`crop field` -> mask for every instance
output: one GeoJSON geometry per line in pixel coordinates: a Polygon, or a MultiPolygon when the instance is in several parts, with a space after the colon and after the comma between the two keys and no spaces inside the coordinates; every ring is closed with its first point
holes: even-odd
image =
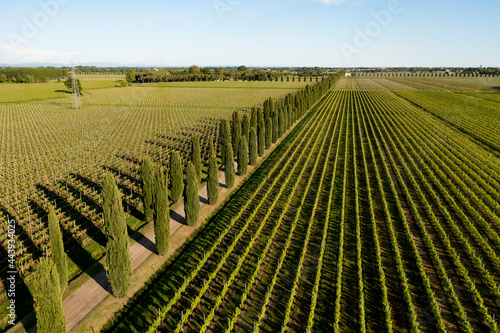
{"type": "MultiPolygon", "coordinates": [[[[154,87],[132,86],[132,87],[101,89],[89,92],[81,98],[84,105],[151,106],[181,108],[216,108],[247,109],[258,104],[266,99],[270,97],[277,99],[282,97],[291,92],[297,91],[299,89],[262,88],[264,89],[242,88],[219,88],[197,87],[188,88],[186,87],[154,87]]],[[[67,105],[71,105],[72,101],[71,96],[64,99],[51,100],[46,102],[67,105]]]]}
{"type": "MultiPolygon", "coordinates": [[[[16,262],[24,283],[30,285],[36,259],[49,253],[46,204],[54,203],[60,216],[65,246],[68,250],[70,278],[80,273],[104,253],[105,238],[102,229],[102,216],[100,188],[102,174],[108,170],[115,175],[124,197],[124,207],[129,216],[140,217],[141,207],[139,165],[145,156],[149,156],[167,166],[170,154],[173,149],[180,151],[184,161],[189,157],[191,135],[197,133],[201,135],[203,157],[208,153],[208,138],[218,139],[220,119],[229,119],[234,109],[246,110],[251,107],[261,105],[264,100],[270,97],[278,98],[298,90],[300,86],[292,83],[288,87],[280,81],[278,89],[142,87],[107,88],[117,77],[106,76],[96,79],[94,75],[89,75],[96,89],[84,93],[82,109],[70,109],[70,97],[55,99],[49,92],[57,85],[63,87],[63,83],[25,84],[7,84],[9,91],[0,90],[0,100],[12,99],[10,103],[0,103],[0,126],[1,132],[0,165],[0,242],[7,242],[7,218],[14,218],[18,223],[16,262]],[[40,94],[37,101],[19,102],[35,88],[40,86],[40,94]]],[[[128,220],[130,234],[144,224],[139,217],[128,220]]],[[[7,256],[3,245],[0,258],[5,272],[7,256]]],[[[3,283],[0,289],[0,300],[6,300],[3,283]]],[[[6,313],[6,301],[0,306],[0,313],[6,313]]],[[[20,304],[18,311],[22,315],[26,309],[20,304]]],[[[85,77],[82,83],[85,88],[85,77]]]]}
{"type": "MultiPolygon", "coordinates": [[[[111,331],[209,332],[375,332],[436,331],[497,332],[500,312],[500,160],[494,151],[471,137],[481,134],[481,128],[473,122],[463,123],[459,128],[448,115],[444,121],[435,116],[433,112],[408,101],[418,92],[398,95],[360,79],[343,79],[300,123],[223,209],[213,218],[213,222],[155,282],[151,290],[133,304],[111,331]]],[[[471,119],[480,116],[479,110],[455,110],[458,114],[472,111],[471,119]]],[[[466,95],[449,93],[455,97],[484,101],[466,95]]],[[[443,99],[442,93],[432,93],[429,98],[443,99]]]]}
{"type": "MultiPolygon", "coordinates": [[[[14,103],[67,97],[67,89],[62,82],[51,81],[47,83],[34,83],[24,84],[4,83],[0,84],[0,103],[14,103]]],[[[117,75],[81,75],[79,78],[81,81],[83,89],[87,90],[94,89],[98,89],[114,87],[119,84],[121,80],[125,79],[125,76],[117,75]]]]}

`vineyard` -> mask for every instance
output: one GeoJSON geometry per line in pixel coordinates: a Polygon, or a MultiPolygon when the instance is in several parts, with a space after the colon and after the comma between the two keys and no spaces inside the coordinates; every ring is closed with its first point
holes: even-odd
{"type": "Polygon", "coordinates": [[[494,138],[479,125],[480,108],[455,109],[456,117],[445,116],[440,121],[437,104],[451,109],[454,104],[445,98],[470,98],[492,108],[481,123],[498,121],[498,106],[474,97],[452,93],[421,94],[414,92],[394,93],[381,82],[370,82],[363,79],[343,79],[310,112],[236,194],[215,216],[209,226],[155,282],[149,291],[136,300],[109,331],[160,332],[367,332],[446,332],[498,332],[498,318],[500,314],[500,161],[495,152],[473,138],[494,138]],[[468,122],[458,120],[472,112],[468,122]]]}
{"type": "MultiPolygon", "coordinates": [[[[139,166],[146,155],[160,161],[167,167],[172,150],[180,151],[183,161],[188,160],[192,134],[200,134],[202,141],[202,158],[208,156],[208,139],[218,140],[220,119],[230,119],[233,109],[247,110],[251,107],[259,106],[269,97],[277,99],[300,90],[303,85],[275,82],[280,88],[245,88],[245,83],[239,88],[222,88],[144,87],[110,88],[121,77],[89,75],[82,77],[82,84],[93,89],[84,93],[82,109],[72,110],[66,93],[54,91],[56,85],[62,88],[64,83],[25,84],[0,84],[0,100],[8,103],[0,103],[1,144],[0,149],[0,229],[2,277],[6,269],[7,219],[18,220],[16,260],[17,269],[23,278],[19,287],[19,299],[31,299],[26,287],[31,284],[36,260],[51,253],[48,246],[47,204],[54,204],[61,219],[64,243],[67,250],[70,278],[75,277],[103,256],[105,249],[102,214],[101,177],[106,172],[111,172],[118,181],[128,219],[129,235],[143,226],[139,166]],[[64,95],[54,100],[51,92],[64,95]],[[25,102],[31,98],[38,101],[25,102]]],[[[1,305],[0,313],[5,314],[7,305],[4,280],[0,292],[1,305]]],[[[26,314],[32,307],[32,302],[26,301],[18,306],[19,315],[26,314]]]]}

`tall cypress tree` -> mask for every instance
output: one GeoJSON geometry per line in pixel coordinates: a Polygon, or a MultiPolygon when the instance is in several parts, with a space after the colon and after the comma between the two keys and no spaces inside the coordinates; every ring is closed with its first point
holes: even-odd
{"type": "Polygon", "coordinates": [[[184,187],[184,179],[182,162],[180,154],[178,151],[173,151],[171,156],[170,163],[170,171],[171,187],[171,191],[172,201],[176,201],[180,199],[183,193],[184,187]]]}
{"type": "Polygon", "coordinates": [[[36,267],[33,284],[34,288],[34,306],[37,322],[37,332],[40,333],[66,332],[66,320],[63,309],[62,302],[62,296],[58,272],[55,263],[49,258],[41,258],[36,267]]]}
{"type": "Polygon", "coordinates": [[[264,123],[265,125],[265,120],[263,108],[261,107],[259,107],[257,111],[257,126],[260,126],[261,123],[264,123]]]}
{"type": "Polygon", "coordinates": [[[198,134],[194,134],[191,139],[192,142],[191,160],[195,168],[196,173],[198,181],[198,184],[201,183],[202,171],[201,151],[200,142],[200,137],[198,134]]]}
{"type": "Polygon", "coordinates": [[[248,152],[248,147],[247,138],[244,136],[242,136],[240,141],[240,145],[238,153],[238,173],[241,175],[245,175],[247,171],[249,159],[248,152]]]}
{"type": "Polygon", "coordinates": [[[226,186],[227,188],[231,188],[234,184],[235,178],[234,157],[234,156],[231,143],[226,147],[225,152],[226,152],[224,168],[225,170],[225,180],[226,186]]]}
{"type": "Polygon", "coordinates": [[[258,154],[259,156],[263,156],[265,148],[266,129],[265,126],[264,122],[262,119],[258,128],[258,154]]]}
{"type": "Polygon", "coordinates": [[[238,147],[239,149],[239,144],[241,136],[241,130],[242,132],[241,125],[241,118],[240,114],[238,110],[237,110],[233,112],[232,119],[232,132],[231,136],[232,140],[232,144],[233,152],[237,152],[238,147]]]}
{"type": "Polygon", "coordinates": [[[279,136],[279,123],[278,112],[274,112],[273,118],[272,129],[272,142],[275,144],[279,136]]]}
{"type": "Polygon", "coordinates": [[[67,287],[68,283],[68,275],[66,259],[61,231],[60,226],[59,220],[57,217],[53,206],[50,206],[49,209],[48,221],[50,240],[50,244],[52,255],[53,260],[55,264],[59,275],[59,280],[62,291],[67,287]]]}
{"type": "Polygon", "coordinates": [[[229,124],[227,120],[222,118],[221,123],[220,144],[221,156],[222,164],[225,164],[226,148],[227,146],[232,144],[231,141],[231,136],[229,124]]]}
{"type": "Polygon", "coordinates": [[[285,131],[285,121],[284,112],[282,108],[280,108],[278,112],[278,121],[279,127],[278,136],[281,137],[282,137],[285,131]]]}
{"type": "Polygon", "coordinates": [[[266,122],[265,135],[266,133],[265,144],[265,148],[268,149],[271,147],[272,141],[273,132],[272,119],[270,118],[268,118],[266,122]]]}
{"type": "Polygon", "coordinates": [[[257,128],[258,112],[258,111],[254,106],[251,110],[251,122],[250,127],[252,127],[257,128]]]}
{"type": "Polygon", "coordinates": [[[258,152],[258,146],[257,135],[255,127],[251,127],[250,131],[249,150],[249,164],[251,165],[255,165],[257,164],[258,152]]]}
{"type": "Polygon", "coordinates": [[[153,198],[154,168],[154,164],[150,158],[145,158],[142,163],[140,171],[142,183],[143,204],[144,208],[144,213],[146,217],[146,222],[151,222],[153,219],[153,198]]]}
{"type": "Polygon", "coordinates": [[[107,238],[106,253],[106,257],[107,275],[111,285],[113,294],[119,298],[125,297],[128,291],[130,285],[131,269],[131,264],[126,219],[122,204],[122,197],[114,178],[111,174],[108,173],[103,176],[103,205],[105,229],[107,238]]]}
{"type": "Polygon", "coordinates": [[[217,203],[219,194],[219,171],[217,163],[215,150],[212,139],[210,142],[210,151],[208,171],[207,192],[208,200],[210,205],[213,205],[217,203]]]}
{"type": "Polygon", "coordinates": [[[246,138],[248,143],[250,128],[250,117],[247,115],[249,114],[244,114],[243,117],[242,123],[242,127],[241,136],[246,138]]]}
{"type": "Polygon", "coordinates": [[[196,171],[194,166],[192,162],[188,162],[187,166],[186,175],[186,182],[184,200],[185,213],[186,221],[188,226],[195,226],[198,222],[200,206],[199,203],[199,197],[198,184],[196,176],[196,171]]]}
{"type": "Polygon", "coordinates": [[[170,213],[168,197],[168,181],[161,164],[158,164],[155,170],[155,183],[154,206],[154,227],[156,247],[159,255],[163,255],[167,253],[169,245],[170,231],[170,213]]]}

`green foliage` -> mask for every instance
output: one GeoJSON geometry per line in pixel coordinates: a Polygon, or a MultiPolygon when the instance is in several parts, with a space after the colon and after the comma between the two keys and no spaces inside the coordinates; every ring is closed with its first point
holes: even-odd
{"type": "Polygon", "coordinates": [[[156,247],[159,255],[163,255],[167,253],[169,245],[170,231],[170,211],[168,197],[168,181],[162,166],[158,164],[155,169],[155,178],[154,209],[154,227],[156,247]]]}
{"type": "Polygon", "coordinates": [[[232,140],[232,144],[233,152],[235,152],[236,153],[239,147],[240,140],[242,131],[241,124],[241,118],[240,114],[238,110],[237,110],[233,112],[232,119],[232,132],[231,136],[232,140]]]}
{"type": "Polygon", "coordinates": [[[282,137],[285,131],[285,121],[284,112],[282,108],[281,107],[277,113],[278,115],[278,137],[282,137]]]}
{"type": "MultiPolygon", "coordinates": [[[[71,77],[64,81],[64,86],[72,92],[73,82],[71,77]]],[[[77,83],[80,94],[83,91],[80,80],[78,79],[77,78],[77,83]]]]}
{"type": "Polygon", "coordinates": [[[240,146],[238,152],[238,173],[241,175],[245,175],[247,171],[249,160],[248,151],[248,147],[247,138],[243,136],[240,141],[240,146]]]}
{"type": "Polygon", "coordinates": [[[220,143],[221,155],[222,163],[225,164],[226,149],[230,144],[231,146],[231,136],[229,124],[227,120],[222,118],[221,123],[220,143]]]}
{"type": "Polygon", "coordinates": [[[58,333],[66,332],[66,321],[62,305],[62,297],[59,278],[59,274],[53,261],[48,258],[41,258],[37,264],[34,279],[34,305],[37,322],[37,333],[58,333]]]}
{"type": "Polygon", "coordinates": [[[196,173],[198,182],[198,184],[201,183],[202,171],[201,151],[200,142],[200,138],[199,134],[196,134],[191,137],[192,150],[191,151],[191,160],[195,168],[196,173]]]}
{"type": "Polygon", "coordinates": [[[192,162],[188,162],[187,166],[186,177],[186,182],[184,200],[185,213],[186,221],[188,226],[195,226],[198,222],[200,206],[199,203],[199,197],[198,184],[196,172],[195,168],[192,162]]]}
{"type": "Polygon", "coordinates": [[[170,163],[170,168],[171,190],[171,196],[173,201],[176,201],[180,199],[183,193],[184,189],[184,178],[182,162],[180,154],[178,151],[173,151],[171,156],[170,163]]]}
{"type": "Polygon", "coordinates": [[[219,194],[219,171],[217,163],[215,151],[212,140],[210,140],[210,151],[208,171],[207,192],[208,200],[210,205],[213,205],[217,203],[219,194]]]}
{"type": "Polygon", "coordinates": [[[127,72],[126,76],[126,80],[129,84],[130,83],[136,82],[136,73],[135,69],[131,69],[131,70],[127,72]]]}
{"type": "Polygon", "coordinates": [[[188,73],[191,74],[200,74],[201,72],[200,68],[198,66],[194,65],[193,65],[188,68],[188,73]]]}
{"type": "Polygon", "coordinates": [[[250,118],[248,114],[246,112],[243,117],[242,124],[242,129],[241,133],[242,137],[246,137],[246,138],[248,142],[249,137],[250,127],[250,118]]]}
{"type": "Polygon", "coordinates": [[[120,84],[121,87],[128,87],[128,82],[126,80],[122,80],[120,84]]]}
{"type": "Polygon", "coordinates": [[[278,112],[275,112],[273,117],[272,120],[272,142],[275,143],[276,143],[279,136],[279,121],[278,112]]]}
{"type": "Polygon", "coordinates": [[[119,298],[125,297],[128,291],[130,285],[131,269],[131,264],[126,219],[122,204],[122,197],[114,178],[110,173],[106,173],[103,178],[103,208],[105,212],[104,217],[104,221],[106,228],[107,243],[106,248],[106,259],[107,275],[111,285],[113,294],[119,298]]]}
{"type": "Polygon", "coordinates": [[[144,208],[144,212],[147,222],[151,222],[153,219],[153,208],[154,174],[154,164],[150,158],[145,158],[142,163],[140,171],[142,184],[143,204],[144,208]]]}
{"type": "Polygon", "coordinates": [[[56,265],[59,276],[59,280],[62,291],[67,287],[68,283],[68,273],[66,259],[66,255],[64,251],[64,245],[62,236],[60,228],[60,224],[55,212],[54,207],[51,205],[49,208],[48,223],[50,239],[50,244],[52,255],[53,260],[56,265]]]}
{"type": "Polygon", "coordinates": [[[227,188],[231,188],[234,184],[235,179],[234,158],[233,150],[231,144],[230,145],[229,143],[225,149],[225,156],[224,160],[225,160],[224,166],[225,174],[225,180],[226,186],[227,188]]]}
{"type": "Polygon", "coordinates": [[[272,120],[273,119],[269,118],[266,120],[265,137],[265,148],[268,149],[271,147],[272,142],[273,132],[272,120]]]}
{"type": "Polygon", "coordinates": [[[250,127],[252,127],[257,128],[258,124],[258,110],[254,107],[252,107],[251,112],[251,116],[250,127]]]}
{"type": "Polygon", "coordinates": [[[258,152],[258,146],[257,133],[255,127],[251,127],[250,131],[249,142],[249,164],[251,165],[255,165],[257,164],[258,152]]]}
{"type": "Polygon", "coordinates": [[[265,125],[263,120],[259,123],[258,132],[258,154],[259,156],[263,156],[265,150],[266,130],[265,125]]]}

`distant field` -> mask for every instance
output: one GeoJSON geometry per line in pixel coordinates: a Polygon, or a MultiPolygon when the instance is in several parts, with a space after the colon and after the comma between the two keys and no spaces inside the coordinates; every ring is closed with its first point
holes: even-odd
{"type": "MultiPolygon", "coordinates": [[[[103,89],[87,92],[82,98],[83,105],[110,105],[133,106],[157,106],[191,108],[248,108],[259,104],[269,97],[278,98],[283,97],[287,94],[295,91],[298,89],[271,89],[263,88],[259,89],[221,88],[202,88],[154,87],[132,86],[131,87],[103,89]]],[[[72,100],[70,95],[65,99],[48,101],[52,103],[71,105],[72,100]]]]}
{"type": "MultiPolygon", "coordinates": [[[[58,82],[52,81],[47,83],[18,84],[12,83],[8,83],[0,84],[0,103],[26,102],[30,101],[63,98],[68,96],[68,91],[63,82],[58,82]]],[[[125,79],[125,76],[115,75],[84,75],[77,77],[80,79],[82,87],[85,90],[108,88],[117,86],[121,80],[125,79]]]]}
{"type": "Polygon", "coordinates": [[[496,77],[466,78],[441,78],[388,78],[387,80],[408,86],[418,90],[430,90],[453,91],[489,91],[498,90],[500,86],[500,78],[496,77]]]}
{"type": "Polygon", "coordinates": [[[307,82],[286,82],[286,78],[284,82],[278,81],[239,81],[217,82],[208,82],[204,81],[192,82],[172,82],[150,83],[140,84],[141,86],[162,87],[175,87],[198,88],[232,88],[255,89],[298,89],[303,88],[307,85],[315,84],[314,78],[312,83],[308,79],[307,82]]]}

